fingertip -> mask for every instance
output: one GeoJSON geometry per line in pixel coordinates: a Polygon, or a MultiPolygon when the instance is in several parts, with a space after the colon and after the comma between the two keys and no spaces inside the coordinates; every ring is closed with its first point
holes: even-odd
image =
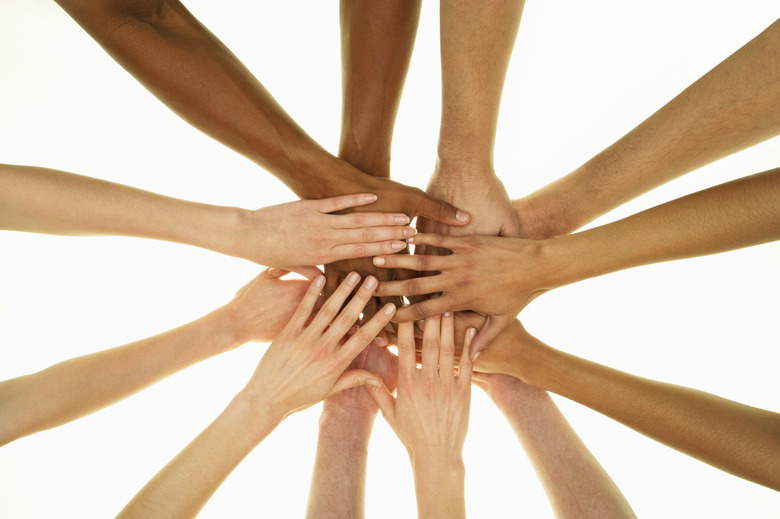
{"type": "Polygon", "coordinates": [[[456,212],[455,216],[456,220],[462,224],[465,224],[469,222],[471,217],[469,213],[461,210],[456,210],[456,212]]]}
{"type": "Polygon", "coordinates": [[[373,264],[376,266],[380,267],[385,265],[387,260],[383,257],[379,256],[373,258],[373,264]]]}
{"type": "Polygon", "coordinates": [[[322,288],[324,286],[325,282],[326,279],[324,275],[318,275],[313,281],[313,285],[318,288],[322,288]]]}

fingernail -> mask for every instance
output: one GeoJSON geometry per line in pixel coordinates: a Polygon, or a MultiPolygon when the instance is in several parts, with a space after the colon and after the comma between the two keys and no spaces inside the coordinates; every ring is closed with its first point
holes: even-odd
{"type": "Polygon", "coordinates": [[[366,382],[367,385],[369,385],[377,387],[381,386],[382,384],[381,380],[377,380],[372,378],[373,379],[368,379],[366,382]]]}
{"type": "Polygon", "coordinates": [[[478,331],[474,328],[470,328],[467,333],[468,334],[468,338],[469,340],[473,340],[477,332],[478,331]]]}
{"type": "Polygon", "coordinates": [[[351,286],[353,286],[357,283],[360,278],[360,277],[357,273],[353,272],[351,273],[350,273],[346,279],[347,284],[351,286]]]}
{"type": "Polygon", "coordinates": [[[389,303],[383,308],[383,312],[387,315],[392,315],[395,311],[395,305],[391,303],[389,303]]]}
{"type": "Polygon", "coordinates": [[[368,289],[372,289],[376,286],[377,282],[376,278],[372,276],[369,276],[364,283],[364,288],[368,289]]]}
{"type": "Polygon", "coordinates": [[[271,267],[273,268],[269,268],[268,273],[269,276],[275,277],[279,277],[281,274],[282,270],[277,268],[271,267]]]}
{"type": "Polygon", "coordinates": [[[406,227],[403,232],[404,236],[411,237],[415,235],[417,233],[416,229],[415,229],[411,227],[406,227]]]}
{"type": "Polygon", "coordinates": [[[461,222],[466,222],[470,219],[468,213],[458,210],[456,212],[456,219],[461,222]]]}
{"type": "Polygon", "coordinates": [[[406,247],[406,243],[402,241],[395,241],[391,243],[391,248],[395,250],[400,250],[406,247]]]}
{"type": "Polygon", "coordinates": [[[405,215],[399,215],[395,216],[394,220],[396,224],[407,224],[411,221],[409,217],[405,215]]]}
{"type": "Polygon", "coordinates": [[[414,243],[414,237],[411,237],[407,238],[406,242],[409,243],[414,243]]]}
{"type": "Polygon", "coordinates": [[[377,200],[377,195],[373,194],[366,194],[360,199],[364,202],[368,203],[373,202],[377,200]]]}
{"type": "Polygon", "coordinates": [[[444,312],[443,315],[445,317],[449,317],[453,314],[451,312],[447,311],[448,312],[444,312]]]}
{"type": "Polygon", "coordinates": [[[325,281],[325,277],[321,275],[319,275],[314,281],[314,285],[317,287],[321,287],[324,285],[325,281]]]}
{"type": "Polygon", "coordinates": [[[384,266],[386,262],[385,258],[381,257],[375,257],[373,261],[374,265],[377,266],[384,266]]]}
{"type": "Polygon", "coordinates": [[[382,347],[386,345],[387,344],[387,340],[383,337],[376,337],[374,340],[375,345],[379,347],[382,347]]]}
{"type": "Polygon", "coordinates": [[[472,358],[472,362],[475,362],[480,355],[481,354],[481,350],[480,352],[475,353],[472,358]]]}

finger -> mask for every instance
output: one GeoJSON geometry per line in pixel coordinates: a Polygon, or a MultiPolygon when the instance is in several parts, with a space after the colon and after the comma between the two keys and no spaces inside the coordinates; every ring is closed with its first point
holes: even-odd
{"type": "Polygon", "coordinates": [[[331,249],[331,257],[328,259],[332,262],[348,259],[359,258],[390,254],[391,255],[407,247],[406,242],[401,240],[389,240],[380,242],[366,243],[354,243],[337,245],[331,249]]]}
{"type": "MultiPolygon", "coordinates": [[[[293,272],[302,276],[312,281],[318,276],[323,274],[321,270],[316,267],[312,266],[300,266],[298,267],[290,268],[289,272],[293,272]]],[[[270,269],[273,270],[281,270],[279,269],[270,269]]],[[[280,277],[285,274],[281,274],[280,277]]],[[[281,272],[286,272],[285,270],[281,272]]]]}
{"type": "Polygon", "coordinates": [[[471,383],[474,362],[479,353],[474,354],[472,347],[474,338],[476,334],[476,328],[470,328],[465,332],[464,344],[459,366],[459,379],[463,383],[471,383]]]}
{"type": "MultiPolygon", "coordinates": [[[[290,271],[282,269],[273,267],[265,270],[261,273],[261,276],[271,279],[275,279],[285,276],[290,271]]],[[[312,278],[306,277],[312,281],[315,278],[311,277],[312,278]]]]}
{"type": "Polygon", "coordinates": [[[416,358],[415,349],[414,326],[412,322],[405,322],[398,325],[398,365],[399,387],[401,380],[408,380],[416,373],[416,358]]]}
{"type": "Polygon", "coordinates": [[[370,204],[377,200],[377,196],[374,194],[361,193],[363,194],[353,194],[343,195],[310,201],[316,210],[322,213],[331,213],[349,208],[362,206],[370,204]]]}
{"type": "Polygon", "coordinates": [[[484,327],[479,332],[476,336],[471,346],[471,357],[473,358],[486,348],[514,319],[503,316],[497,317],[489,316],[484,327]]]}
{"type": "Polygon", "coordinates": [[[288,323],[292,328],[295,333],[300,333],[304,328],[319,298],[320,293],[325,282],[325,276],[318,276],[311,283],[306,293],[299,304],[293,316],[288,323]]]}
{"type": "Polygon", "coordinates": [[[343,272],[341,270],[333,268],[329,268],[326,264],[325,271],[326,281],[323,292],[326,298],[330,297],[336,290],[345,277],[343,272]]]}
{"type": "Polygon", "coordinates": [[[347,389],[364,385],[374,385],[375,387],[383,383],[381,379],[376,373],[361,369],[354,369],[343,372],[339,377],[326,397],[347,389]]]}
{"type": "Polygon", "coordinates": [[[440,332],[440,323],[441,319],[439,315],[428,318],[425,322],[422,346],[422,373],[427,378],[433,378],[437,373],[439,368],[440,332]]]}
{"type": "Polygon", "coordinates": [[[425,194],[418,200],[417,209],[417,215],[449,225],[461,226],[467,224],[470,220],[471,216],[467,212],[460,210],[445,202],[431,198],[430,196],[425,194]]]}
{"type": "Polygon", "coordinates": [[[425,277],[415,277],[407,280],[393,281],[385,281],[380,283],[377,292],[378,297],[389,296],[405,296],[410,297],[419,295],[434,294],[438,292],[446,292],[450,287],[447,278],[439,274],[425,277]]]}
{"type": "Polygon", "coordinates": [[[378,386],[367,383],[366,388],[374,399],[388,423],[393,423],[395,419],[395,403],[396,401],[389,390],[386,385],[382,384],[378,386]]]}
{"type": "Polygon", "coordinates": [[[453,265],[453,259],[449,256],[425,255],[416,254],[412,255],[378,255],[372,261],[375,266],[388,269],[393,268],[399,268],[421,272],[438,271],[444,270],[453,265]]]}
{"type": "Polygon", "coordinates": [[[439,367],[440,376],[445,377],[450,381],[454,375],[454,356],[455,352],[454,333],[454,318],[452,312],[445,312],[441,317],[441,339],[438,363],[439,367]]]}
{"type": "Polygon", "coordinates": [[[455,311],[464,310],[467,303],[461,302],[454,296],[446,293],[445,295],[425,300],[425,301],[400,308],[396,313],[394,321],[399,322],[414,320],[426,319],[431,316],[439,315],[446,311],[455,311]]]}
{"type": "MultiPolygon", "coordinates": [[[[355,272],[351,272],[324,303],[309,327],[309,328],[321,334],[331,323],[335,318],[344,302],[353,290],[361,277],[355,272]]],[[[342,337],[348,328],[354,323],[354,319],[341,333],[342,337]]]]}
{"type": "Polygon", "coordinates": [[[411,222],[410,217],[402,213],[368,212],[355,212],[350,214],[330,216],[330,226],[335,229],[349,229],[360,230],[364,228],[374,228],[382,226],[391,226],[395,227],[408,225],[411,222]]]}
{"type": "MultiPolygon", "coordinates": [[[[359,318],[361,313],[372,298],[375,289],[377,285],[377,279],[373,276],[368,276],[349,302],[341,311],[338,316],[331,323],[330,328],[326,333],[324,337],[326,341],[335,341],[334,345],[344,336],[347,330],[354,325],[359,318]]],[[[369,341],[376,337],[375,332],[369,341]]]]}
{"type": "Polygon", "coordinates": [[[378,312],[351,337],[339,350],[341,357],[340,361],[345,362],[345,366],[361,352],[366,346],[372,342],[377,335],[389,321],[392,317],[395,311],[395,306],[391,304],[386,305],[378,312]]]}

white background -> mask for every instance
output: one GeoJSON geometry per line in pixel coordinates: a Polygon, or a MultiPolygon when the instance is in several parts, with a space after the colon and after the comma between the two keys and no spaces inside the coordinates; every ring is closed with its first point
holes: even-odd
{"type": "MultiPolygon", "coordinates": [[[[496,150],[496,167],[511,196],[519,197],[568,172],[632,128],[685,87],[772,23],[780,13],[775,0],[712,0],[661,0],[654,2],[528,0],[506,86],[496,150]]],[[[183,123],[119,67],[54,2],[0,0],[0,162],[57,168],[106,179],[186,199],[254,208],[295,198],[272,176],[183,123]]],[[[715,256],[639,268],[561,288],[535,301],[522,315],[527,328],[549,344],[581,356],[643,376],[693,387],[758,407],[780,411],[777,375],[780,364],[780,243],[715,256]]],[[[256,264],[185,246],[134,239],[53,237],[0,231],[0,380],[30,373],[69,358],[150,336],[190,321],[225,302],[261,269],[256,264]]],[[[146,481],[208,424],[247,380],[266,345],[251,344],[187,370],[111,408],[65,426],[16,441],[0,449],[0,517],[105,517],[115,515],[146,481]]],[[[244,61],[296,120],[320,143],[335,152],[340,120],[340,77],[337,3],[190,0],[185,4],[244,61]]],[[[772,518],[780,516],[780,494],[726,474],[658,444],[590,410],[557,397],[566,416],[627,497],[640,517],[772,518]]],[[[318,406],[289,418],[244,461],[206,506],[201,517],[299,517],[303,515],[315,445],[318,406]]],[[[476,388],[466,449],[468,513],[472,518],[551,517],[549,506],[525,456],[502,417],[476,388]]],[[[393,178],[423,188],[433,167],[439,112],[438,3],[425,2],[416,49],[397,124],[393,160],[393,178]]],[[[372,439],[368,478],[367,517],[412,517],[415,512],[411,472],[403,448],[380,417],[372,439]]],[[[780,140],[774,139],[666,185],[599,220],[603,223],[713,184],[780,165],[780,140]]]]}

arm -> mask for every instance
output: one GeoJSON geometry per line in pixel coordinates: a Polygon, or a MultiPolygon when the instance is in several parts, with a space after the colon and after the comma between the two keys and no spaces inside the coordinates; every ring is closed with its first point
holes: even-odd
{"type": "Polygon", "coordinates": [[[487,393],[506,418],[526,452],[541,482],[557,518],[561,519],[614,518],[635,518],[636,516],[618,487],[584,444],[547,393],[516,378],[498,374],[475,373],[474,379],[487,393]]]}
{"type": "Polygon", "coordinates": [[[426,190],[431,196],[450,202],[470,212],[473,218],[471,224],[462,229],[452,229],[424,221],[418,226],[422,232],[438,232],[444,234],[518,235],[519,226],[504,186],[495,174],[493,163],[493,154],[500,104],[505,78],[520,22],[524,2],[520,0],[496,0],[481,2],[473,2],[466,0],[444,0],[440,5],[442,88],[442,112],[437,154],[437,163],[426,190]]]}
{"type": "Polygon", "coordinates": [[[476,367],[480,370],[511,375],[539,388],[556,393],[593,409],[671,447],[730,473],[780,491],[780,414],[744,405],[697,390],[643,378],[606,367],[553,349],[527,333],[519,322],[515,321],[501,336],[482,352],[476,367]]]}
{"type": "Polygon", "coordinates": [[[40,372],[0,382],[0,446],[19,438],[64,424],[113,404],[191,365],[250,341],[269,341],[278,333],[292,314],[306,289],[305,281],[285,281],[278,279],[285,271],[265,271],[242,289],[230,303],[199,319],[176,329],[141,341],[64,361],[40,372]]]}
{"type": "Polygon", "coordinates": [[[310,286],[294,315],[267,350],[248,384],[233,400],[222,414],[144,487],[120,513],[118,517],[194,517],[230,473],[287,415],[310,406],[339,391],[371,382],[380,384],[377,376],[364,370],[345,370],[356,355],[371,342],[392,315],[394,309],[391,304],[380,312],[340,347],[339,342],[353,325],[376,287],[376,279],[368,277],[341,313],[342,305],[358,284],[359,276],[354,272],[323,305],[307,326],[324,284],[324,277],[318,276],[310,286]]]}
{"type": "MultiPolygon", "coordinates": [[[[318,442],[307,507],[307,517],[321,519],[362,518],[365,511],[365,492],[368,446],[374,422],[379,408],[368,392],[361,387],[344,390],[326,399],[323,403],[323,408],[319,423],[318,442]]],[[[396,357],[385,348],[371,344],[352,363],[352,368],[365,369],[379,375],[391,391],[396,388],[397,366],[396,357]]]]}
{"type": "Polygon", "coordinates": [[[21,166],[0,165],[0,229],[67,235],[122,235],[166,240],[192,245],[278,267],[317,265],[340,259],[373,255],[374,251],[396,251],[405,247],[403,239],[414,234],[414,229],[407,226],[409,218],[402,214],[364,213],[359,216],[327,214],[345,209],[369,204],[376,200],[375,195],[350,195],[321,200],[304,201],[272,206],[254,211],[185,201],[102,180],[49,169],[21,166]]]}
{"type": "Polygon", "coordinates": [[[384,416],[408,451],[413,470],[419,518],[442,517],[465,518],[464,482],[465,478],[462,451],[468,426],[471,378],[473,361],[469,354],[470,339],[475,331],[469,329],[459,367],[459,375],[454,375],[454,319],[451,313],[425,320],[421,369],[417,369],[415,362],[415,346],[412,323],[403,323],[399,328],[398,398],[394,399],[386,386],[376,386],[368,388],[376,400],[384,416]]]}
{"type": "Polygon", "coordinates": [[[366,175],[345,162],[330,155],[300,128],[242,63],[177,0],[58,0],[59,5],[97,41],[114,59],[134,76],[154,95],[192,125],[271,172],[302,198],[316,199],[346,194],[373,193],[380,199],[370,207],[374,211],[405,213],[411,217],[421,215],[453,225],[461,225],[468,221],[468,215],[461,212],[459,221],[455,208],[432,199],[418,189],[366,175]]]}
{"type": "Polygon", "coordinates": [[[641,194],[707,164],[780,134],[780,19],[756,37],[690,86],[626,135],[573,172],[528,196],[513,202],[522,223],[524,238],[544,238],[567,234],[641,194]]]}
{"type": "Polygon", "coordinates": [[[419,235],[409,239],[409,243],[443,247],[454,251],[451,256],[384,256],[375,258],[375,265],[424,271],[439,271],[440,274],[413,280],[381,283],[379,295],[413,295],[443,292],[443,296],[400,309],[397,315],[398,320],[423,318],[449,310],[473,310],[490,316],[475,345],[476,350],[495,336],[533,299],[547,290],[585,279],[624,269],[652,263],[716,253],[780,239],[780,168],[740,179],[689,195],[609,224],[579,233],[542,241],[475,236],[465,237],[447,237],[435,235],[419,235]]]}

